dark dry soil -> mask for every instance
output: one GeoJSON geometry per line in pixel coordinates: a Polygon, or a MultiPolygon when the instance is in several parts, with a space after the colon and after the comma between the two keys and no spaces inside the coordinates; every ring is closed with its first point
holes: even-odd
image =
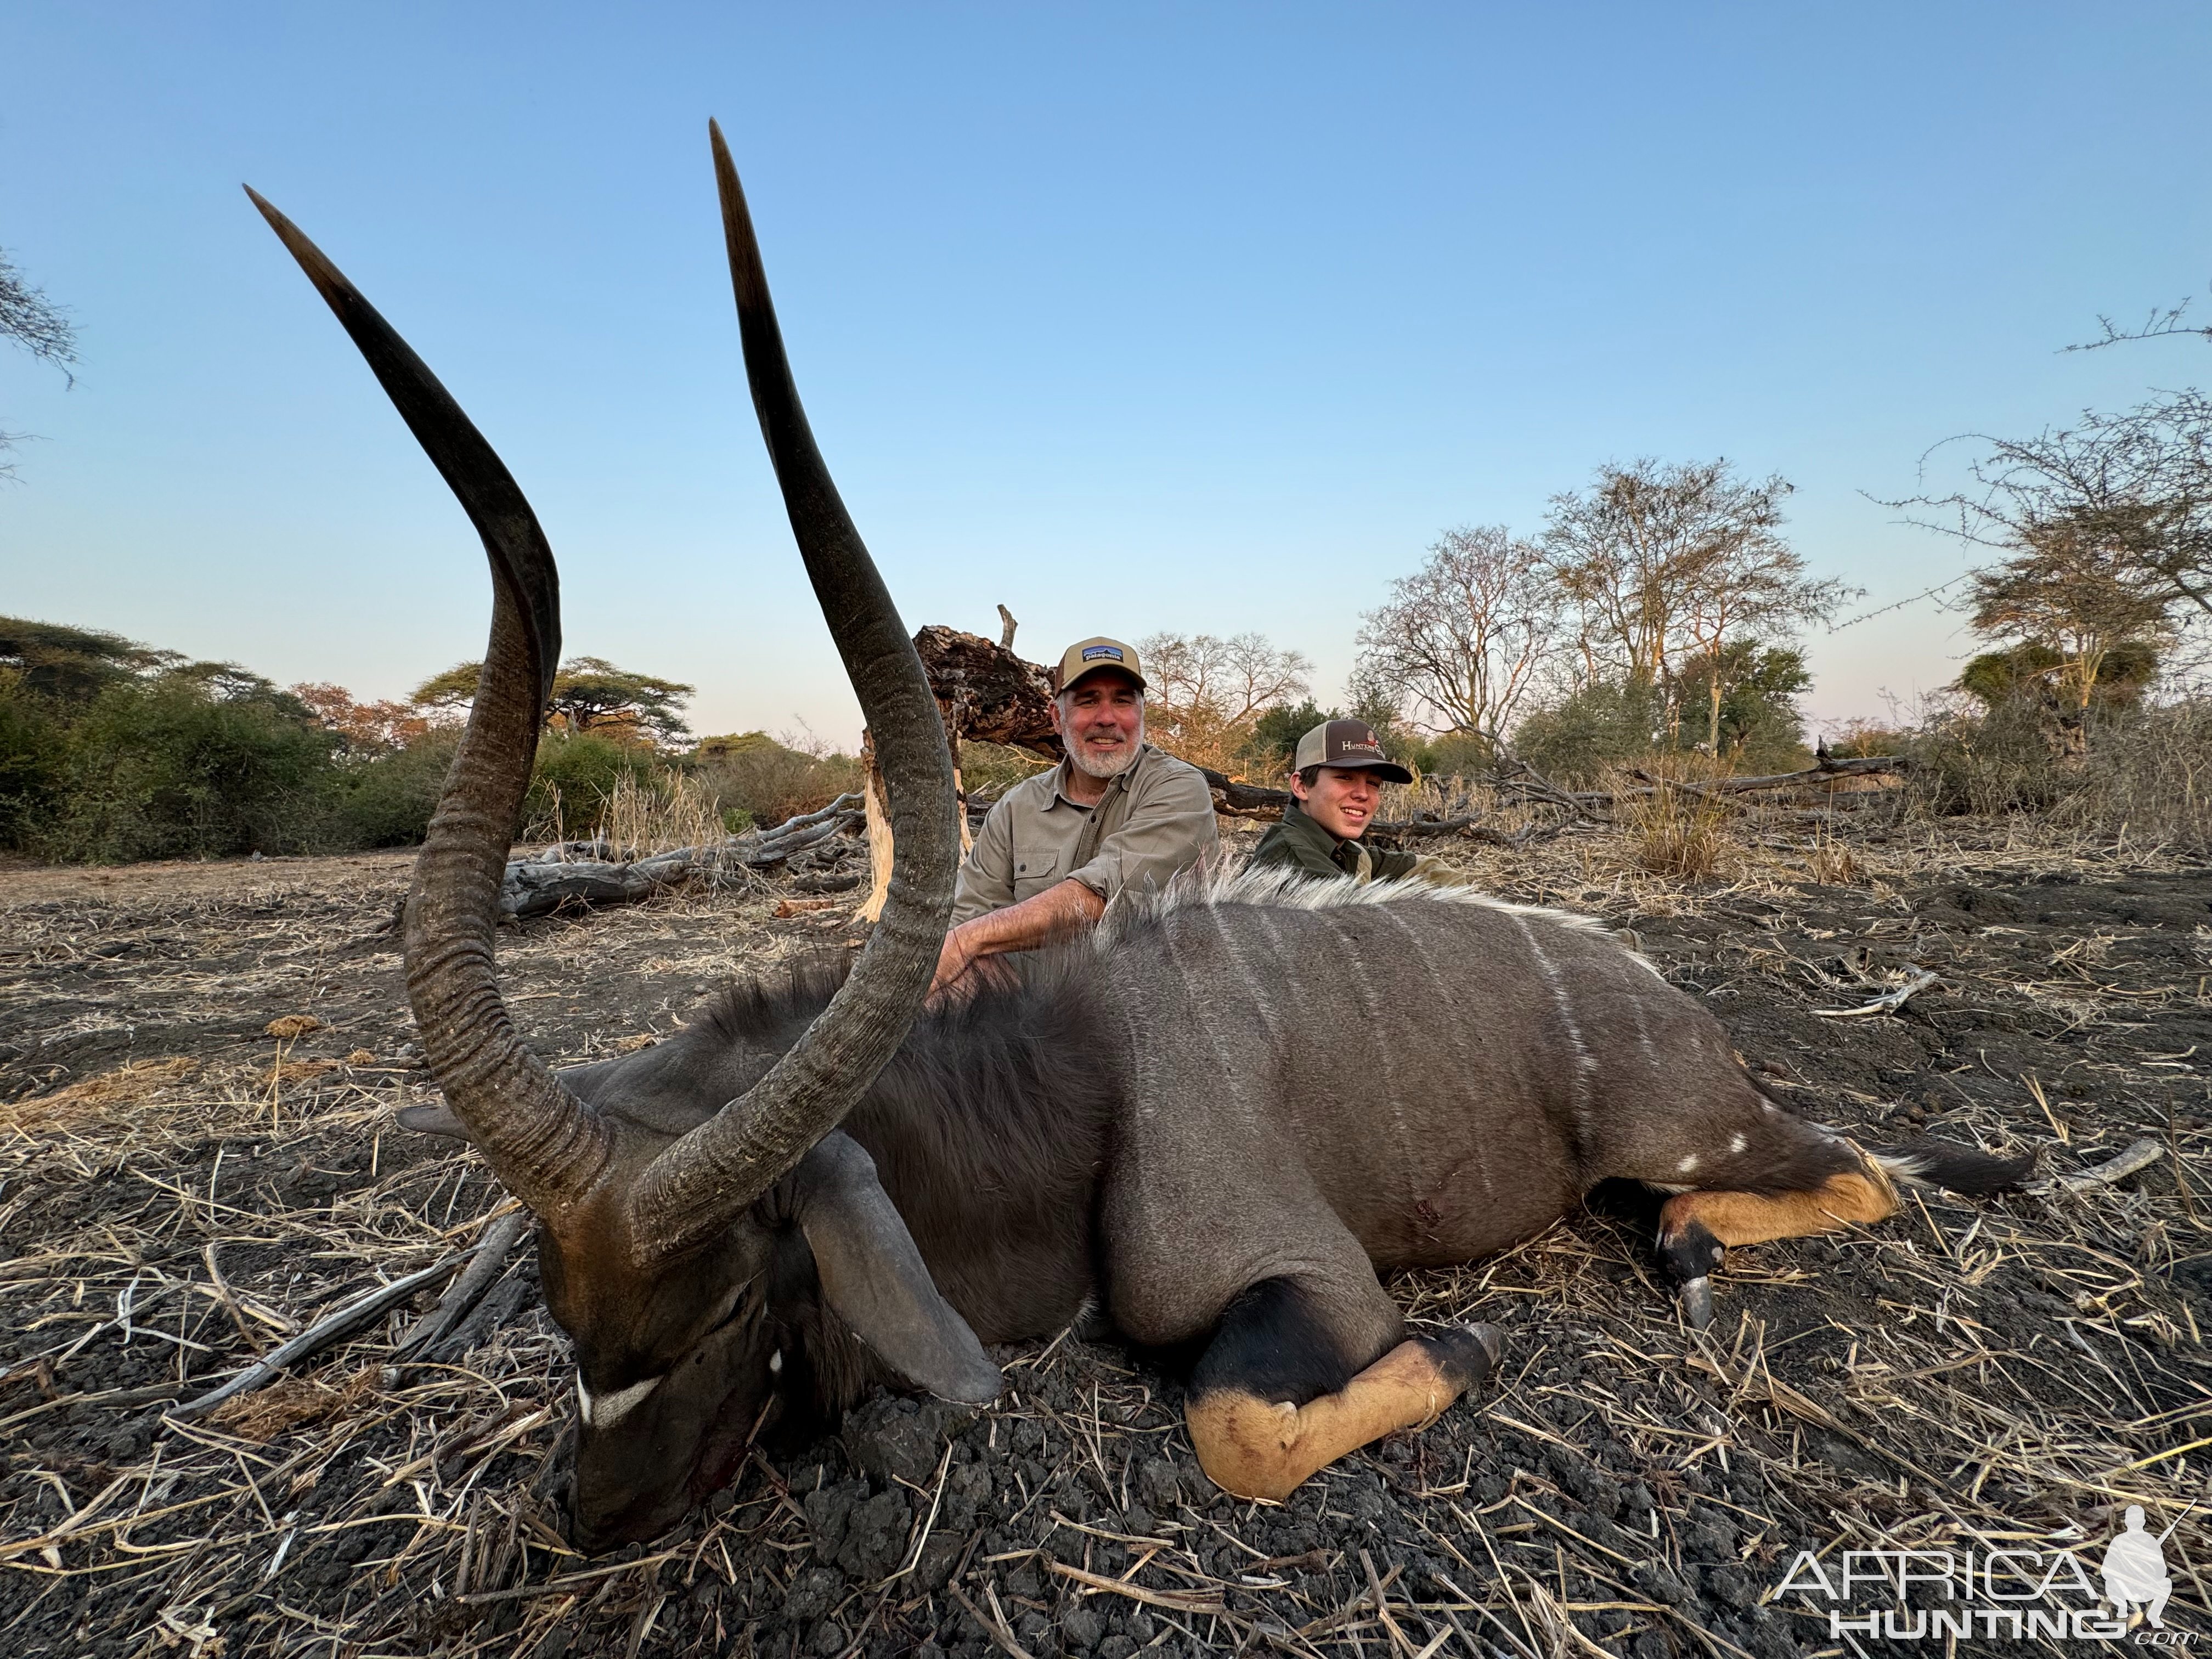
{"type": "MultiPolygon", "coordinates": [[[[985,1413],[879,1396],[825,1441],[752,1459],[738,1483],[672,1537],[625,1564],[576,1559],[561,1538],[569,1400],[564,1344],[538,1307],[528,1252],[433,1361],[383,1375],[403,1310],[240,1405],[181,1426],[161,1411],[351,1297],[465,1245],[500,1196],[475,1164],[390,1128],[391,1109],[422,1095],[387,921],[403,868],[266,864],[215,881],[36,886],[0,911],[0,1632],[9,1655],[808,1654],[1284,1653],[1772,1656],[1840,1651],[1820,1601],[1771,1594],[1800,1549],[1984,1547],[2076,1527],[2093,1555],[2130,1500],[2164,1526],[2203,1485],[2212,1189],[2205,1192],[2212,872],[1966,871],[1902,886],[1746,888],[1641,917],[1593,890],[1564,896],[1632,927],[1671,979],[1699,993],[1796,1109],[1879,1143],[1923,1132],[2043,1154],[2051,1171],[2077,1172],[2148,1135],[2159,1159],[2116,1186],[1972,1205],[1929,1194],[1871,1232],[1736,1252],[1708,1339],[1681,1330],[1649,1262],[1650,1200],[1619,1193],[1503,1259],[1396,1284],[1416,1319],[1489,1318],[1509,1331],[1507,1364],[1481,1398],[1341,1463],[1279,1507],[1237,1503],[1209,1486],[1188,1452],[1176,1379],[1075,1339],[1002,1354],[1011,1391],[985,1413]],[[1830,1020],[1923,968],[1944,976],[1894,1015],[1830,1020]],[[263,1034],[287,1013],[325,1022],[288,1045],[263,1034]]],[[[543,1052],[574,1060],[667,1030],[718,981],[800,948],[848,948],[842,915],[772,921],[758,893],[526,925],[503,957],[516,1015],[543,1052]]],[[[2169,1540],[2175,1627],[2207,1629],[2201,1514],[2169,1540]]]]}

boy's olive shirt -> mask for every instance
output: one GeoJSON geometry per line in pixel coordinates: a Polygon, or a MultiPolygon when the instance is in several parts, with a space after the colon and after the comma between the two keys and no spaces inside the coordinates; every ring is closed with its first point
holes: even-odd
{"type": "Polygon", "coordinates": [[[1322,879],[1348,875],[1362,884],[1375,879],[1391,879],[1413,875],[1424,860],[1413,853],[1395,851],[1372,852],[1358,841],[1340,839],[1308,814],[1294,800],[1285,807],[1283,819],[1267,832],[1248,862],[1247,869],[1286,865],[1322,879]]]}

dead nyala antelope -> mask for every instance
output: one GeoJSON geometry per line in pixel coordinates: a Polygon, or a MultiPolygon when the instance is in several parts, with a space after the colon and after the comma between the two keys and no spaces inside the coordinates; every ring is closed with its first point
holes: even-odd
{"type": "Polygon", "coordinates": [[[728,992],[707,1017],[656,1048],[554,1075],[517,1040],[493,967],[497,896],[561,641],[556,566],[534,516],[504,466],[423,365],[329,261],[271,206],[254,199],[346,328],[482,536],[495,580],[490,641],[466,730],[416,866],[404,933],[410,998],[445,1105],[407,1114],[415,1127],[466,1136],[536,1217],[544,1293],[579,1361],[575,1533],[592,1549],[651,1536],[730,1477],[750,1438],[780,1406],[839,1410],[879,1381],[981,1403],[1001,1386],[982,1344],[1043,1339],[1081,1317],[1133,1343],[1193,1353],[1188,1426],[1206,1474],[1233,1493],[1278,1499],[1328,1462],[1387,1432],[1428,1422],[1488,1372],[1498,1340],[1486,1326],[1408,1328],[1376,1270],[1460,1262],[1500,1250],[1550,1225],[1607,1177],[1665,1188],[1659,1253],[1700,1323],[1724,1248],[1881,1220],[1901,1177],[1984,1194],[2023,1168],[1955,1146],[1871,1153],[1778,1109],[1747,1076],[1716,1021],[1599,927],[1572,916],[1406,884],[1306,884],[1279,875],[1196,880],[1110,913],[1098,929],[935,1012],[921,1012],[948,912],[957,845],[953,784],[934,698],[904,629],[817,453],[791,380],[739,180],[716,131],[714,156],[751,392],[800,551],[876,743],[896,837],[889,905],[855,963],[728,992]]]}

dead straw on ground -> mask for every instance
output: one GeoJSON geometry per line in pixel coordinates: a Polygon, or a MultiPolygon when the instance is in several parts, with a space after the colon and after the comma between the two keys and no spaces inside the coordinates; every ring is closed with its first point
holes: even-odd
{"type": "MultiPolygon", "coordinates": [[[[1824,1647],[1817,1610],[1769,1594],[1796,1551],[1984,1547],[2079,1527],[2100,1540],[2129,1503],[2168,1522],[2205,1487],[2212,1394],[2194,1266],[2212,1253],[2212,1174],[2197,1058],[2127,1048],[2124,1029],[2206,1007],[2203,979],[2130,954],[2139,930],[2117,926],[2040,939],[2029,962],[2002,925],[1953,938],[1937,961],[1920,914],[1931,885],[2048,876],[2120,881],[2188,867],[2155,851],[2121,854],[1997,826],[1891,823],[1875,834],[1753,811],[1730,821],[1736,866],[1714,883],[1668,881],[1617,834],[1452,854],[1501,895],[1581,908],[1685,944],[1661,963],[1721,1008],[1836,1009],[1902,983],[1909,964],[1942,975],[1922,1000],[2057,1032],[2077,1062],[2045,1073],[1984,1059],[1971,1091],[1936,1075],[1930,1106],[1778,1060],[1767,1074],[1798,1109],[1864,1132],[1939,1120],[1941,1133],[2081,1170],[2148,1132],[2165,1155],[2126,1183],[1976,1206],[1919,1196],[1881,1228],[1736,1252],[1714,1330],[1693,1334],[1674,1320],[1638,1217],[1602,1205],[1495,1260],[1394,1281],[1415,1322],[1488,1318],[1509,1329],[1509,1361],[1479,1405],[1347,1460],[1287,1508],[1231,1503],[1196,1474],[1172,1382],[1117,1351],[1062,1339],[1007,1358],[1008,1395],[972,1425],[952,1424],[936,1467],[878,1479],[907,1518],[882,1571],[830,1571],[817,1525],[838,1454],[751,1455],[734,1487],[653,1549],[588,1562],[564,1542],[559,1504],[570,1425],[566,1346],[539,1306],[526,1248],[443,1346],[394,1370],[392,1348],[417,1311],[401,1306],[278,1382],[186,1423],[161,1413],[368,1291],[453,1256],[481,1237],[504,1200],[475,1160],[401,1135],[391,1114],[426,1091],[405,1050],[392,958],[375,932],[389,890],[77,905],[22,914],[16,966],[74,971],[118,942],[184,941],[103,1008],[59,981],[19,975],[7,994],[67,1048],[131,1018],[181,1034],[232,1010],[234,1041],[70,1077],[36,1050],[11,1061],[0,1128],[0,1325],[9,1335],[0,1371],[0,1630],[18,1650],[143,1655],[673,1653],[984,1651],[1261,1650],[1309,1656],[1754,1654],[1824,1647]],[[265,1022],[313,1003],[326,1028],[270,1038],[265,1022]],[[1821,879],[1841,836],[1857,878],[1821,879]]],[[[506,951],[515,1006],[546,1050],[577,1059],[652,1040],[713,980],[847,937],[847,920],[672,896],[633,910],[537,927],[506,951]],[[655,988],[611,1012],[589,977],[620,972],[655,988]]],[[[2212,1603],[2185,1530],[2172,1616],[2195,1624],[2212,1603]]]]}

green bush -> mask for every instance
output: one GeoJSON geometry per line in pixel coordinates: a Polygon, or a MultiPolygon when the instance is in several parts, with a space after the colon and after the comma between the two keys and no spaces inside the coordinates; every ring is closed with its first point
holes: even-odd
{"type": "Polygon", "coordinates": [[[405,746],[380,752],[342,766],[332,781],[327,837],[335,848],[374,848],[414,845],[422,840],[458,744],[458,734],[441,732],[422,738],[405,746]]]}
{"type": "MultiPolygon", "coordinates": [[[[1718,755],[1740,772],[1754,774],[1797,769],[1810,763],[1796,697],[1811,688],[1812,679],[1801,653],[1787,647],[1765,647],[1753,641],[1736,641],[1726,646],[1722,663],[1723,693],[1720,707],[1718,755]]],[[[1701,749],[1711,726],[1711,662],[1706,658],[1694,658],[1674,682],[1680,708],[1680,728],[1678,748],[1701,749]]]]}
{"type": "Polygon", "coordinates": [[[1257,719],[1252,738],[1245,747],[1246,776],[1255,782],[1277,787],[1291,769],[1298,739],[1308,731],[1324,721],[1341,717],[1336,709],[1323,710],[1310,698],[1297,705],[1280,705],[1264,710],[1257,719]]]}
{"type": "Polygon", "coordinates": [[[2033,698],[2014,696],[1978,714],[1955,708],[1937,713],[1910,734],[1904,750],[1910,764],[1906,781],[1913,805],[1935,815],[1987,815],[2043,811],[2057,800],[2066,781],[2049,736],[2045,712],[2033,698]]]}
{"type": "Polygon", "coordinates": [[[819,809],[842,793],[859,791],[863,786],[863,771],[858,759],[841,754],[811,755],[771,741],[732,752],[716,753],[696,763],[696,778],[726,817],[733,810],[749,814],[751,823],[771,827],[793,816],[819,809]]]}
{"type": "Polygon", "coordinates": [[[1656,689],[1644,684],[1596,681],[1582,687],[1554,708],[1538,711],[1524,720],[1514,733],[1513,752],[1557,782],[1572,787],[1594,787],[1604,769],[1648,757],[1665,742],[1665,714],[1656,689]]]}
{"type": "Polygon", "coordinates": [[[526,839],[556,841],[589,835],[612,801],[618,781],[626,776],[640,786],[650,787],[665,765],[653,750],[588,732],[574,733],[549,732],[540,740],[524,812],[526,839]]]}
{"type": "Polygon", "coordinates": [[[963,742],[960,747],[961,780],[963,790],[970,796],[1000,797],[1009,788],[1039,772],[1048,769],[1053,763],[1022,748],[988,743],[963,742]]]}
{"type": "MultiPolygon", "coordinates": [[[[1699,657],[1662,685],[1625,680],[1598,680],[1584,684],[1559,703],[1527,716],[1513,734],[1512,752],[1559,781],[1594,787],[1605,769],[1669,754],[1704,752],[1711,724],[1711,662],[1699,657]],[[1674,699],[1675,719],[1670,730],[1668,690],[1674,699]]],[[[1790,770],[1809,763],[1796,698],[1811,684],[1801,653],[1745,641],[1729,644],[1723,656],[1717,758],[1724,768],[1744,773],[1790,770]]]]}
{"type": "Polygon", "coordinates": [[[1492,745],[1479,732],[1455,731],[1441,734],[1425,744],[1414,755],[1415,763],[1425,775],[1471,777],[1491,771],[1496,757],[1492,745]]]}
{"type": "Polygon", "coordinates": [[[0,848],[22,846],[49,819],[64,788],[68,760],[68,732],[45,700],[23,690],[18,678],[0,677],[0,848]]]}
{"type": "Polygon", "coordinates": [[[23,839],[33,852],[70,861],[106,862],[317,850],[325,844],[325,816],[338,739],[280,694],[180,673],[113,686],[98,695],[70,727],[62,793],[51,814],[23,839]]]}

